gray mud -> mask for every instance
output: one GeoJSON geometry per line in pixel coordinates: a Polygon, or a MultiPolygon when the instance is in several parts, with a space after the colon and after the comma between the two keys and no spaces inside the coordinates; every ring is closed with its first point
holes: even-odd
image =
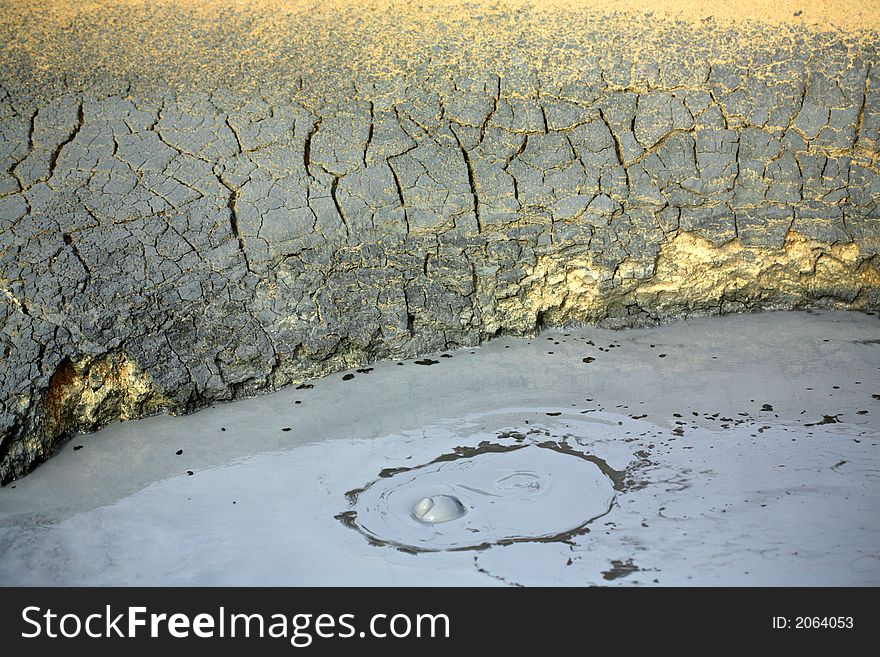
{"type": "Polygon", "coordinates": [[[182,418],[158,417],[115,424],[92,435],[77,436],[41,468],[0,491],[0,584],[118,584],[733,585],[880,585],[880,345],[880,318],[867,313],[799,312],[698,319],[662,327],[613,332],[594,329],[544,332],[532,340],[501,338],[481,347],[431,354],[437,364],[426,368],[409,360],[376,364],[370,372],[347,371],[298,388],[218,406],[182,418]],[[422,496],[451,493],[463,500],[468,512],[458,520],[420,527],[410,506],[422,496]]]}

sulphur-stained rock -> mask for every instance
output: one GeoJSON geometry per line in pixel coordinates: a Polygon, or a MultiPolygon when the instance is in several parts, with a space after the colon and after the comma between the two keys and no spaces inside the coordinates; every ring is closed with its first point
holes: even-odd
{"type": "Polygon", "coordinates": [[[528,334],[546,325],[587,322],[607,327],[641,326],[689,316],[809,306],[863,309],[880,307],[880,77],[877,15],[855,3],[817,3],[796,16],[779,7],[743,18],[730,8],[660,2],[653,16],[627,1],[612,15],[601,1],[500,2],[304,2],[296,12],[262,0],[75,4],[24,0],[0,14],[0,466],[0,483],[23,475],[72,433],[159,411],[182,413],[370,362],[471,345],[501,333],[528,334]]]}
{"type": "Polygon", "coordinates": [[[57,445],[57,440],[77,431],[89,431],[97,429],[116,419],[122,420],[152,414],[171,407],[171,403],[161,392],[148,375],[122,353],[112,353],[101,356],[85,357],[75,361],[66,358],[61,361],[49,380],[42,402],[41,412],[32,422],[24,439],[11,445],[5,456],[4,464],[11,477],[24,475],[32,466],[48,457],[57,445]]]}

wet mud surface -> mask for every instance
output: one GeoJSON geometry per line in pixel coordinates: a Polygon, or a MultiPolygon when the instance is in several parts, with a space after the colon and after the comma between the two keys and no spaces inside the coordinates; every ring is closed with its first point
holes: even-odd
{"type": "Polygon", "coordinates": [[[179,584],[676,585],[880,585],[880,450],[880,351],[880,318],[869,313],[766,313],[689,321],[664,327],[613,332],[587,328],[545,332],[533,339],[498,339],[482,347],[433,355],[433,367],[410,367],[414,360],[376,364],[368,376],[332,376],[305,387],[222,405],[183,418],[159,417],[116,424],[95,434],[73,438],[47,465],[0,491],[0,584],[179,584]],[[427,523],[413,511],[423,499],[457,499],[462,511],[427,523]]]}

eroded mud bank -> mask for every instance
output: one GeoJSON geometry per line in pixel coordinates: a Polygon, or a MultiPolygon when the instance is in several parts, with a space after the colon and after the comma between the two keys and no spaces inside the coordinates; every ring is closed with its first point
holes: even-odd
{"type": "Polygon", "coordinates": [[[261,1],[228,7],[212,2],[153,6],[91,3],[72,13],[59,2],[36,14],[24,2],[0,16],[0,326],[0,480],[7,483],[47,457],[66,436],[120,419],[164,410],[181,413],[367,363],[478,343],[499,334],[529,334],[545,326],[583,322],[608,327],[642,326],[688,316],[804,306],[871,309],[880,305],[878,140],[880,96],[876,25],[842,30],[796,22],[675,21],[663,16],[590,13],[567,4],[426,6],[423,16],[392,2],[392,13],[370,3],[295,13],[261,1]]]}

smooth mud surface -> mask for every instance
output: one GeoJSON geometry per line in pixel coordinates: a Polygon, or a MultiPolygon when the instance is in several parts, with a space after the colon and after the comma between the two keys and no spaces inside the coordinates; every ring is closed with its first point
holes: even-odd
{"type": "Polygon", "coordinates": [[[112,425],[99,433],[74,438],[41,468],[0,491],[0,583],[4,584],[649,585],[880,585],[880,317],[868,313],[794,312],[693,320],[663,327],[612,332],[586,328],[546,332],[531,340],[498,338],[482,347],[430,355],[431,367],[417,366],[415,360],[379,363],[266,396],[222,405],[185,417],[157,417],[112,425]],[[441,496],[460,501],[464,513],[450,505],[445,522],[423,522],[413,512],[422,499],[441,496]]]}

